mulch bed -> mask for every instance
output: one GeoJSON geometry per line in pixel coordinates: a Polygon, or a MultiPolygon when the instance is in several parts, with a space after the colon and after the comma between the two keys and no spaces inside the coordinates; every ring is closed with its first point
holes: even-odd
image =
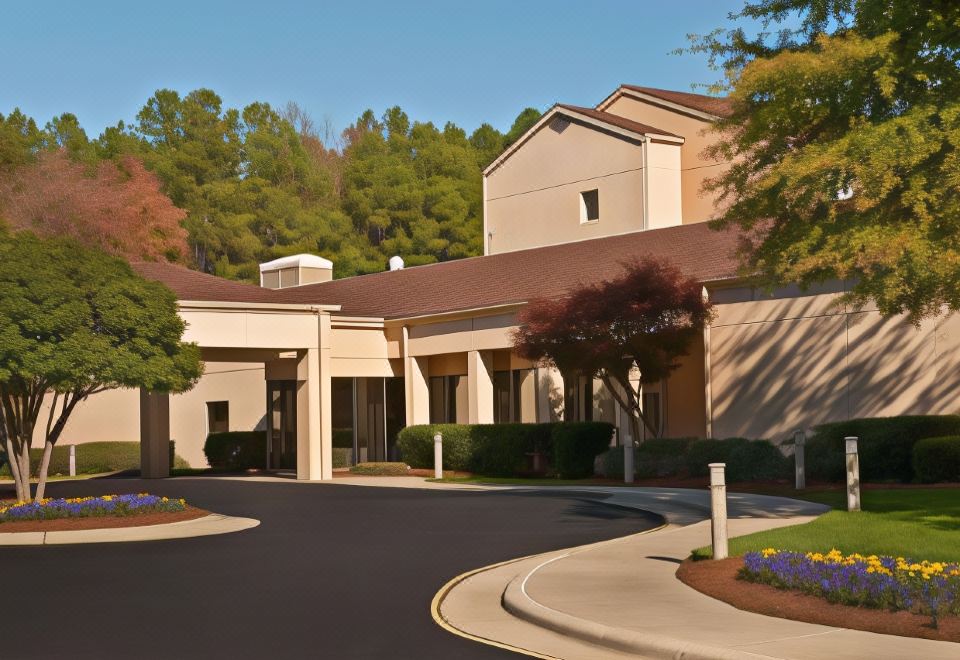
{"type": "Polygon", "coordinates": [[[677,571],[677,578],[694,589],[741,609],[765,615],[817,624],[909,637],[956,642],[960,642],[960,617],[946,616],[941,618],[937,630],[930,626],[930,617],[903,611],[893,612],[829,603],[824,599],[794,591],[778,589],[769,585],[748,582],[735,578],[743,563],[742,556],[723,560],[684,561],[677,571]]]}
{"type": "Polygon", "coordinates": [[[124,516],[111,516],[68,518],[45,520],[29,520],[0,523],[0,533],[15,532],[42,532],[117,528],[154,525],[193,520],[210,514],[209,511],[189,506],[184,511],[170,512],[154,512],[135,514],[124,516]]]}

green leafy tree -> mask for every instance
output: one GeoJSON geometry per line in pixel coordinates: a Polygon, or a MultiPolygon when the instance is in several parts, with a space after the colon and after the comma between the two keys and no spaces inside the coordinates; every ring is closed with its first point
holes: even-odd
{"type": "Polygon", "coordinates": [[[733,18],[739,25],[695,40],[693,50],[705,52],[724,70],[733,112],[713,125],[719,142],[709,150],[714,158],[733,164],[706,186],[721,197],[717,224],[745,229],[745,269],[770,283],[797,282],[805,285],[834,278],[854,283],[846,301],[859,305],[873,300],[884,314],[908,313],[913,321],[960,308],[960,2],[935,0],[762,0],[748,3],[733,18]],[[763,27],[753,34],[745,26],[759,24],[763,27]]]}
{"type": "Polygon", "coordinates": [[[39,150],[43,147],[45,140],[44,134],[37,126],[36,122],[22,113],[19,109],[14,109],[6,118],[0,113],[0,172],[14,167],[31,163],[39,150]]]}
{"type": "Polygon", "coordinates": [[[543,114],[540,110],[530,107],[528,107],[519,114],[514,121],[510,129],[504,137],[503,145],[504,150],[515,142],[528,130],[539,121],[543,114]]]}
{"type": "Polygon", "coordinates": [[[361,273],[382,270],[391,254],[401,254],[410,266],[475,255],[481,252],[482,196],[479,159],[476,151],[463,130],[448,123],[441,132],[431,123],[412,122],[398,106],[388,110],[379,122],[369,110],[346,132],[349,143],[345,153],[343,210],[353,221],[356,233],[368,241],[365,258],[359,266],[361,273]]]}
{"type": "Polygon", "coordinates": [[[16,485],[17,499],[27,502],[31,497],[29,448],[40,423],[44,446],[35,498],[43,498],[51,453],[76,405],[89,396],[113,388],[142,388],[164,392],[182,392],[191,388],[203,373],[198,346],[181,341],[185,325],[177,313],[175,295],[161,284],[138,277],[125,262],[65,239],[40,239],[27,232],[0,236],[0,435],[16,485]],[[45,420],[40,419],[45,398],[49,404],[45,420]]]}

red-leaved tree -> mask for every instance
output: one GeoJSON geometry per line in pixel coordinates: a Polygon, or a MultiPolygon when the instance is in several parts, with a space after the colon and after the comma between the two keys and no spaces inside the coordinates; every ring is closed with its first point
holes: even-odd
{"type": "Polygon", "coordinates": [[[7,221],[15,229],[26,229],[41,235],[70,237],[89,247],[94,247],[129,260],[181,260],[188,252],[186,231],[180,224],[187,214],[174,205],[161,189],[159,180],[136,157],[126,156],[117,163],[107,160],[91,165],[72,161],[64,150],[39,153],[35,161],[0,177],[0,219],[7,221]]]}
{"type": "Polygon", "coordinates": [[[656,438],[658,431],[642,408],[640,387],[659,382],[679,366],[678,358],[687,354],[692,342],[700,336],[712,315],[711,305],[703,296],[701,283],[684,276],[675,266],[666,261],[646,258],[624,266],[623,272],[615,278],[577,288],[561,299],[540,299],[532,301],[519,313],[519,326],[513,335],[514,348],[521,357],[557,367],[565,381],[579,375],[600,378],[616,401],[629,416],[633,438],[638,440],[643,426],[656,438]]]}

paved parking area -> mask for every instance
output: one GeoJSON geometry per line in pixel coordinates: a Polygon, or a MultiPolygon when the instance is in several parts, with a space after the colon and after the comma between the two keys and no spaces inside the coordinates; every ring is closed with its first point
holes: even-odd
{"type": "Polygon", "coordinates": [[[7,606],[0,621],[3,657],[111,658],[258,657],[283,658],[507,658],[515,654],[459,638],[439,628],[430,617],[429,606],[434,593],[448,580],[465,571],[504,560],[626,535],[656,526],[660,520],[646,513],[600,504],[603,494],[436,491],[315,484],[259,483],[210,478],[149,481],[122,479],[55,483],[51,489],[53,496],[142,491],[187,498],[193,504],[216,512],[260,519],[260,527],[235,534],[178,540],[123,544],[0,549],[7,606]]]}

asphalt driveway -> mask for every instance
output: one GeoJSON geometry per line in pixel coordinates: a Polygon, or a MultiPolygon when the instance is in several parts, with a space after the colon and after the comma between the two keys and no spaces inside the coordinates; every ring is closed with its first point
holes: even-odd
{"type": "Polygon", "coordinates": [[[142,491],[187,498],[192,504],[222,513],[261,519],[259,528],[235,534],[159,542],[0,549],[5,607],[0,618],[0,656],[7,658],[49,657],[92,658],[430,658],[463,660],[520,656],[453,636],[434,623],[428,610],[432,597],[445,582],[464,571],[511,558],[597,541],[648,529],[659,524],[654,516],[601,504],[598,497],[573,494],[433,491],[330,485],[243,482],[210,478],[160,481],[118,480],[56,483],[51,489],[53,496],[142,491]]]}

